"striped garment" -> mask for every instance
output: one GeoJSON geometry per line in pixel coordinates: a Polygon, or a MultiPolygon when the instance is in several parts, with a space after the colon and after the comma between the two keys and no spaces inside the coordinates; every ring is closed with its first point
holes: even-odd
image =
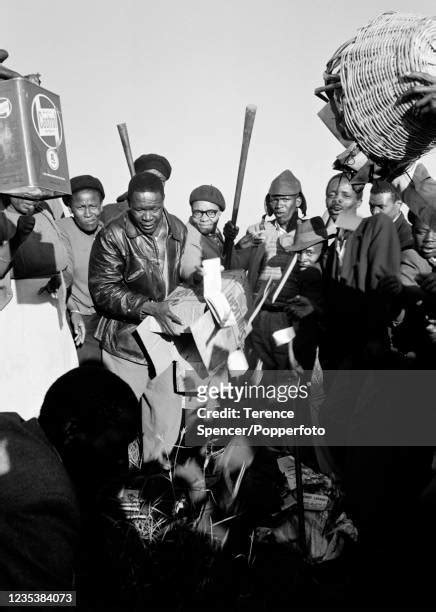
{"type": "MultiPolygon", "coordinates": [[[[270,295],[272,295],[274,289],[278,284],[283,273],[287,267],[294,253],[288,249],[294,244],[295,233],[295,229],[287,232],[276,224],[276,226],[270,226],[265,231],[264,256],[260,274],[255,287],[255,294],[258,295],[263,291],[270,277],[273,279],[273,286],[270,295]]],[[[285,298],[284,292],[285,286],[281,298],[285,298]]]]}

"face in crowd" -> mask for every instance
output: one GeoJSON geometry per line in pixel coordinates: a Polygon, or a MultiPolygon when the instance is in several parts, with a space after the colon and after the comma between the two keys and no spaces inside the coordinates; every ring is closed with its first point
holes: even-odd
{"type": "Polygon", "coordinates": [[[58,379],[50,388],[45,397],[39,418],[39,423],[50,441],[60,454],[64,465],[77,488],[88,491],[90,485],[93,491],[128,475],[128,445],[139,433],[141,426],[141,418],[139,404],[129,385],[107,370],[94,366],[88,366],[71,370],[58,379]]]}
{"type": "Polygon", "coordinates": [[[412,229],[415,243],[415,247],[419,254],[428,261],[432,266],[436,266],[436,213],[433,213],[432,215],[424,219],[415,218],[413,224],[412,229]]]}
{"type": "Polygon", "coordinates": [[[298,260],[300,269],[304,269],[303,270],[315,265],[319,260],[321,256],[323,249],[323,243],[319,243],[311,246],[298,253],[298,260]]]}
{"type": "Polygon", "coordinates": [[[153,234],[160,225],[163,213],[164,203],[164,197],[160,192],[146,191],[134,191],[129,198],[130,214],[132,221],[141,233],[148,236],[153,234]]]}
{"type": "Polygon", "coordinates": [[[394,221],[400,213],[402,202],[399,196],[393,188],[385,191],[374,192],[374,187],[370,194],[369,205],[371,214],[374,215],[381,213],[385,214],[394,221]]]}
{"type": "Polygon", "coordinates": [[[270,209],[276,218],[279,225],[283,226],[287,225],[303,201],[299,193],[287,195],[277,194],[270,195],[269,202],[270,209]]]}
{"type": "Polygon", "coordinates": [[[79,228],[88,233],[94,232],[98,226],[102,211],[102,203],[103,199],[101,193],[95,189],[82,189],[73,194],[70,201],[70,207],[75,221],[79,228]]]}
{"type": "Polygon", "coordinates": [[[208,235],[215,232],[221,213],[220,208],[216,204],[206,201],[196,201],[192,203],[191,222],[198,230],[202,235],[208,235]]]}
{"type": "Polygon", "coordinates": [[[10,202],[11,204],[17,212],[23,215],[32,215],[34,212],[36,203],[33,201],[15,197],[10,197],[10,202]]]}
{"type": "Polygon", "coordinates": [[[362,197],[361,193],[355,191],[355,190],[347,178],[343,175],[337,175],[332,178],[327,185],[326,194],[326,206],[330,216],[335,222],[340,213],[345,212],[356,212],[361,203],[362,197]]]}

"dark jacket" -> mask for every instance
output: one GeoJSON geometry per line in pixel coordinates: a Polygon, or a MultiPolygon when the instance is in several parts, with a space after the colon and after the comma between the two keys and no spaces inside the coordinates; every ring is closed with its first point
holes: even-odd
{"type": "MultiPolygon", "coordinates": [[[[354,290],[362,292],[376,290],[381,277],[396,275],[399,279],[401,254],[398,236],[390,219],[384,213],[363,219],[355,231],[350,233],[346,243],[340,279],[341,283],[354,290]]],[[[329,247],[326,266],[328,278],[336,275],[337,261],[336,244],[334,243],[329,247]]]]}
{"type": "Polygon", "coordinates": [[[345,247],[340,275],[336,247],[336,241],[329,247],[325,269],[328,327],[323,358],[330,354],[323,366],[334,370],[344,358],[353,354],[360,357],[365,346],[386,341],[388,324],[391,316],[389,299],[377,290],[379,282],[383,277],[394,276],[400,279],[400,267],[401,253],[398,235],[392,222],[384,213],[363,219],[355,231],[349,233],[345,247]]]}
{"type": "Polygon", "coordinates": [[[126,200],[123,201],[109,204],[105,204],[102,209],[102,213],[100,219],[104,226],[108,226],[111,221],[120,217],[124,213],[128,210],[129,206],[126,200]]]}
{"type": "Polygon", "coordinates": [[[401,280],[403,287],[402,299],[404,311],[393,328],[393,336],[395,347],[404,353],[415,353],[414,367],[425,369],[434,369],[436,357],[435,345],[426,329],[429,323],[428,319],[434,319],[436,311],[436,301],[433,295],[421,288],[420,283],[423,279],[433,272],[433,268],[427,260],[422,257],[413,249],[408,249],[402,252],[401,267],[401,280]]]}
{"type": "Polygon", "coordinates": [[[131,221],[128,210],[100,232],[96,238],[91,252],[89,272],[89,288],[97,312],[103,316],[99,326],[98,335],[103,349],[114,355],[137,363],[146,364],[147,360],[137,341],[132,334],[145,315],[141,310],[148,301],[160,302],[175,288],[180,281],[179,273],[180,259],[186,236],[186,227],[178,218],[164,211],[168,223],[167,256],[169,275],[167,288],[161,272],[154,239],[142,234],[131,221]]]}
{"type": "Polygon", "coordinates": [[[398,217],[395,221],[394,225],[397,231],[400,243],[401,251],[413,248],[414,243],[411,226],[407,221],[401,211],[398,217]]]}

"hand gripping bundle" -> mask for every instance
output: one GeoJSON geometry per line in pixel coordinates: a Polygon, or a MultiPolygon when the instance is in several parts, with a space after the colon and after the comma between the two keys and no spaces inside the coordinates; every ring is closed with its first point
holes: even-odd
{"type": "Polygon", "coordinates": [[[413,113],[413,97],[400,97],[415,83],[404,76],[413,70],[436,75],[436,18],[389,12],[380,15],[359,30],[356,36],[341,46],[329,61],[324,76],[325,86],[317,89],[315,94],[326,93],[335,118],[337,129],[344,140],[356,142],[361,151],[374,162],[383,167],[391,166],[407,166],[436,145],[436,125],[429,126],[413,113]]]}

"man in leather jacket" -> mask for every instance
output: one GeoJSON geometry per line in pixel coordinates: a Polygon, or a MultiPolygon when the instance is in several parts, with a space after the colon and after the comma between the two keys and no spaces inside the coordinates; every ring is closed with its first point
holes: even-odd
{"type": "Polygon", "coordinates": [[[148,315],[155,317],[164,332],[172,336],[171,322],[181,322],[170,310],[166,298],[179,282],[180,259],[186,236],[186,226],[176,217],[168,213],[164,207],[164,189],[162,181],[152,173],[140,173],[131,179],[128,189],[129,209],[100,232],[96,238],[91,252],[89,272],[89,287],[97,312],[102,315],[97,334],[101,342],[103,363],[130,385],[142,403],[142,412],[144,443],[144,458],[162,460],[164,453],[169,453],[178,437],[181,414],[169,409],[169,403],[161,393],[158,407],[147,400],[147,391],[153,384],[153,367],[135,333],[137,325],[148,315]]]}

